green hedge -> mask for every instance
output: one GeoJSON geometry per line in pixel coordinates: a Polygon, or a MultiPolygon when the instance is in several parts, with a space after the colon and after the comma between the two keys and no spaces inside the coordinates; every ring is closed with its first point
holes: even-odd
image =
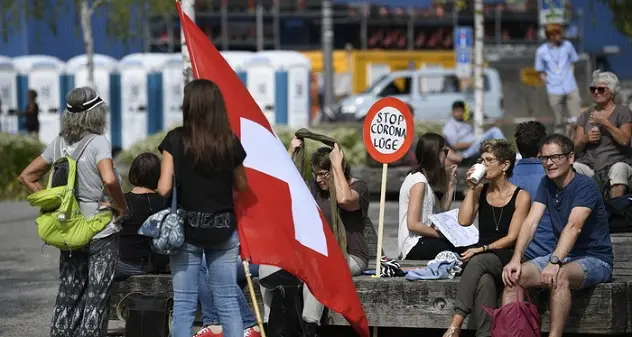
{"type": "MultiPolygon", "coordinates": [[[[44,147],[39,141],[27,136],[0,133],[0,152],[2,156],[2,164],[0,164],[0,200],[16,200],[23,199],[28,195],[28,191],[18,182],[17,177],[28,164],[41,153],[44,147]]],[[[367,157],[362,138],[362,130],[360,125],[347,126],[324,126],[312,128],[313,131],[331,136],[339,142],[345,151],[345,157],[350,165],[364,164],[367,157]]],[[[157,148],[167,132],[163,132],[151,136],[142,141],[135,144],[129,150],[121,152],[116,159],[117,166],[121,169],[123,176],[127,176],[127,169],[137,154],[145,152],[153,152],[158,154],[157,148]]],[[[284,127],[275,127],[275,131],[283,143],[287,148],[295,130],[284,127]]],[[[441,126],[434,124],[416,125],[416,134],[420,135],[427,132],[441,132],[441,126]]],[[[307,141],[307,156],[322,144],[315,141],[307,141]]]]}
{"type": "MultiPolygon", "coordinates": [[[[362,137],[362,130],[360,125],[357,126],[321,127],[312,128],[312,131],[330,136],[338,141],[345,152],[345,158],[349,164],[354,165],[366,163],[366,152],[362,137]]],[[[117,157],[117,163],[126,166],[130,165],[134,158],[138,155],[144,152],[151,152],[159,154],[157,148],[167,132],[163,132],[154,135],[132,146],[129,150],[121,152],[117,157]]],[[[287,148],[294,135],[295,130],[284,127],[275,127],[275,131],[283,143],[287,148]]],[[[416,134],[419,135],[429,132],[441,132],[442,125],[432,124],[421,124],[416,126],[416,134]]],[[[316,149],[323,145],[315,141],[307,141],[307,152],[308,156],[316,149]]]]}
{"type": "Polygon", "coordinates": [[[0,165],[0,200],[14,200],[23,199],[29,194],[27,189],[21,185],[17,179],[19,175],[33,159],[40,155],[45,146],[38,141],[28,136],[0,133],[0,153],[2,157],[0,165]]]}

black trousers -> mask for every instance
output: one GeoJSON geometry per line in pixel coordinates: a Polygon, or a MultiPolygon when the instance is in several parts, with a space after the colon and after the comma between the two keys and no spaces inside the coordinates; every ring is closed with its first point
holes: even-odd
{"type": "Polygon", "coordinates": [[[448,250],[457,252],[461,250],[456,248],[446,239],[440,238],[422,237],[418,242],[408,253],[405,257],[405,259],[410,260],[429,260],[433,259],[442,251],[448,250]]]}

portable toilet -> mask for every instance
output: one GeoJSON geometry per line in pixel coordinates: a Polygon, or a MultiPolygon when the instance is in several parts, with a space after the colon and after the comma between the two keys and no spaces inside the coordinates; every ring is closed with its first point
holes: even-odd
{"type": "Polygon", "coordinates": [[[301,53],[293,51],[263,51],[258,52],[246,61],[247,83],[247,88],[271,124],[288,125],[293,128],[308,127],[310,119],[310,85],[311,61],[301,53]]]}
{"type": "Polygon", "coordinates": [[[13,64],[12,59],[8,57],[0,56],[0,132],[13,133],[13,134],[18,132],[18,124],[17,113],[20,109],[18,106],[17,91],[17,71],[13,64]]]}
{"type": "Polygon", "coordinates": [[[148,79],[150,74],[157,72],[156,70],[165,64],[166,60],[170,58],[172,54],[162,53],[136,53],[125,56],[118,62],[118,69],[120,74],[121,92],[121,127],[120,131],[121,143],[123,149],[127,149],[137,142],[146,138],[148,134],[152,134],[151,129],[150,121],[148,117],[148,106],[150,102],[149,87],[148,79]]]}
{"type": "Polygon", "coordinates": [[[165,130],[178,125],[182,124],[182,106],[184,86],[184,80],[183,71],[184,63],[181,53],[170,54],[165,60],[163,65],[159,67],[157,74],[150,75],[150,82],[153,83],[153,79],[158,80],[158,74],[161,82],[149,87],[162,91],[157,95],[159,100],[152,100],[155,104],[151,104],[149,114],[153,115],[155,109],[156,117],[160,120],[154,123],[161,130],[165,130]]]}
{"type": "Polygon", "coordinates": [[[248,60],[256,54],[248,51],[221,51],[220,53],[234,71],[245,85],[247,84],[247,74],[245,66],[248,60]]]}
{"type": "Polygon", "coordinates": [[[18,72],[18,107],[23,109],[27,106],[28,100],[28,91],[31,89],[37,91],[37,103],[39,107],[39,123],[40,125],[39,136],[40,141],[47,144],[53,141],[60,131],[62,105],[65,93],[62,89],[62,75],[64,68],[64,63],[57,58],[46,55],[27,55],[13,58],[13,63],[18,72]]]}
{"type": "MultiPolygon", "coordinates": [[[[120,137],[114,137],[117,133],[111,130],[120,128],[120,90],[116,89],[112,90],[112,86],[120,86],[117,71],[118,61],[110,56],[99,54],[94,54],[93,58],[94,66],[93,77],[94,75],[94,88],[102,99],[106,102],[110,112],[107,116],[107,128],[109,132],[109,137],[113,147],[120,147],[120,137]]],[[[65,65],[66,86],[65,92],[77,87],[89,86],[87,62],[87,56],[83,54],[74,57],[67,61],[65,65]]]]}

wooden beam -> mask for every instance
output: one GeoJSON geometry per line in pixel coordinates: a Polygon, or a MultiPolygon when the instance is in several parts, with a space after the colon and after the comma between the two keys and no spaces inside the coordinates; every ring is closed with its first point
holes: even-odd
{"type": "MultiPolygon", "coordinates": [[[[355,284],[371,326],[387,327],[430,328],[443,329],[447,327],[454,312],[454,302],[458,280],[418,281],[408,281],[403,278],[386,278],[376,279],[365,276],[354,277],[355,284]]],[[[632,286],[632,278],[616,278],[613,283],[601,284],[594,288],[573,293],[573,304],[565,332],[570,333],[611,335],[625,333],[629,328],[632,298],[629,291],[632,286]]],[[[147,275],[133,277],[116,285],[113,292],[112,305],[116,306],[125,295],[132,293],[143,293],[149,295],[169,297],[171,293],[171,275],[147,275]]],[[[542,330],[549,331],[549,314],[547,309],[548,297],[547,292],[537,293],[533,292],[531,297],[539,308],[542,315],[542,330]]],[[[348,325],[339,314],[331,313],[326,320],[330,326],[348,325]]],[[[116,310],[112,310],[111,319],[117,320],[116,310]]],[[[259,287],[255,286],[256,291],[259,292],[259,287]]],[[[469,328],[467,320],[465,326],[469,328]]],[[[124,301],[121,308],[125,307],[124,301]]]]}

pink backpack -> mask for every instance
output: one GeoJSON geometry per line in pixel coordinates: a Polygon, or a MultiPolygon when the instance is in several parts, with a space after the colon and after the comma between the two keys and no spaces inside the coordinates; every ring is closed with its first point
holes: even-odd
{"type": "Polygon", "coordinates": [[[483,307],[490,315],[492,319],[491,332],[492,337],[541,337],[541,317],[536,306],[532,303],[529,294],[520,287],[517,293],[517,297],[516,302],[507,304],[497,309],[491,309],[483,305],[483,307]],[[520,292],[526,294],[528,301],[524,302],[520,300],[520,292]]]}

